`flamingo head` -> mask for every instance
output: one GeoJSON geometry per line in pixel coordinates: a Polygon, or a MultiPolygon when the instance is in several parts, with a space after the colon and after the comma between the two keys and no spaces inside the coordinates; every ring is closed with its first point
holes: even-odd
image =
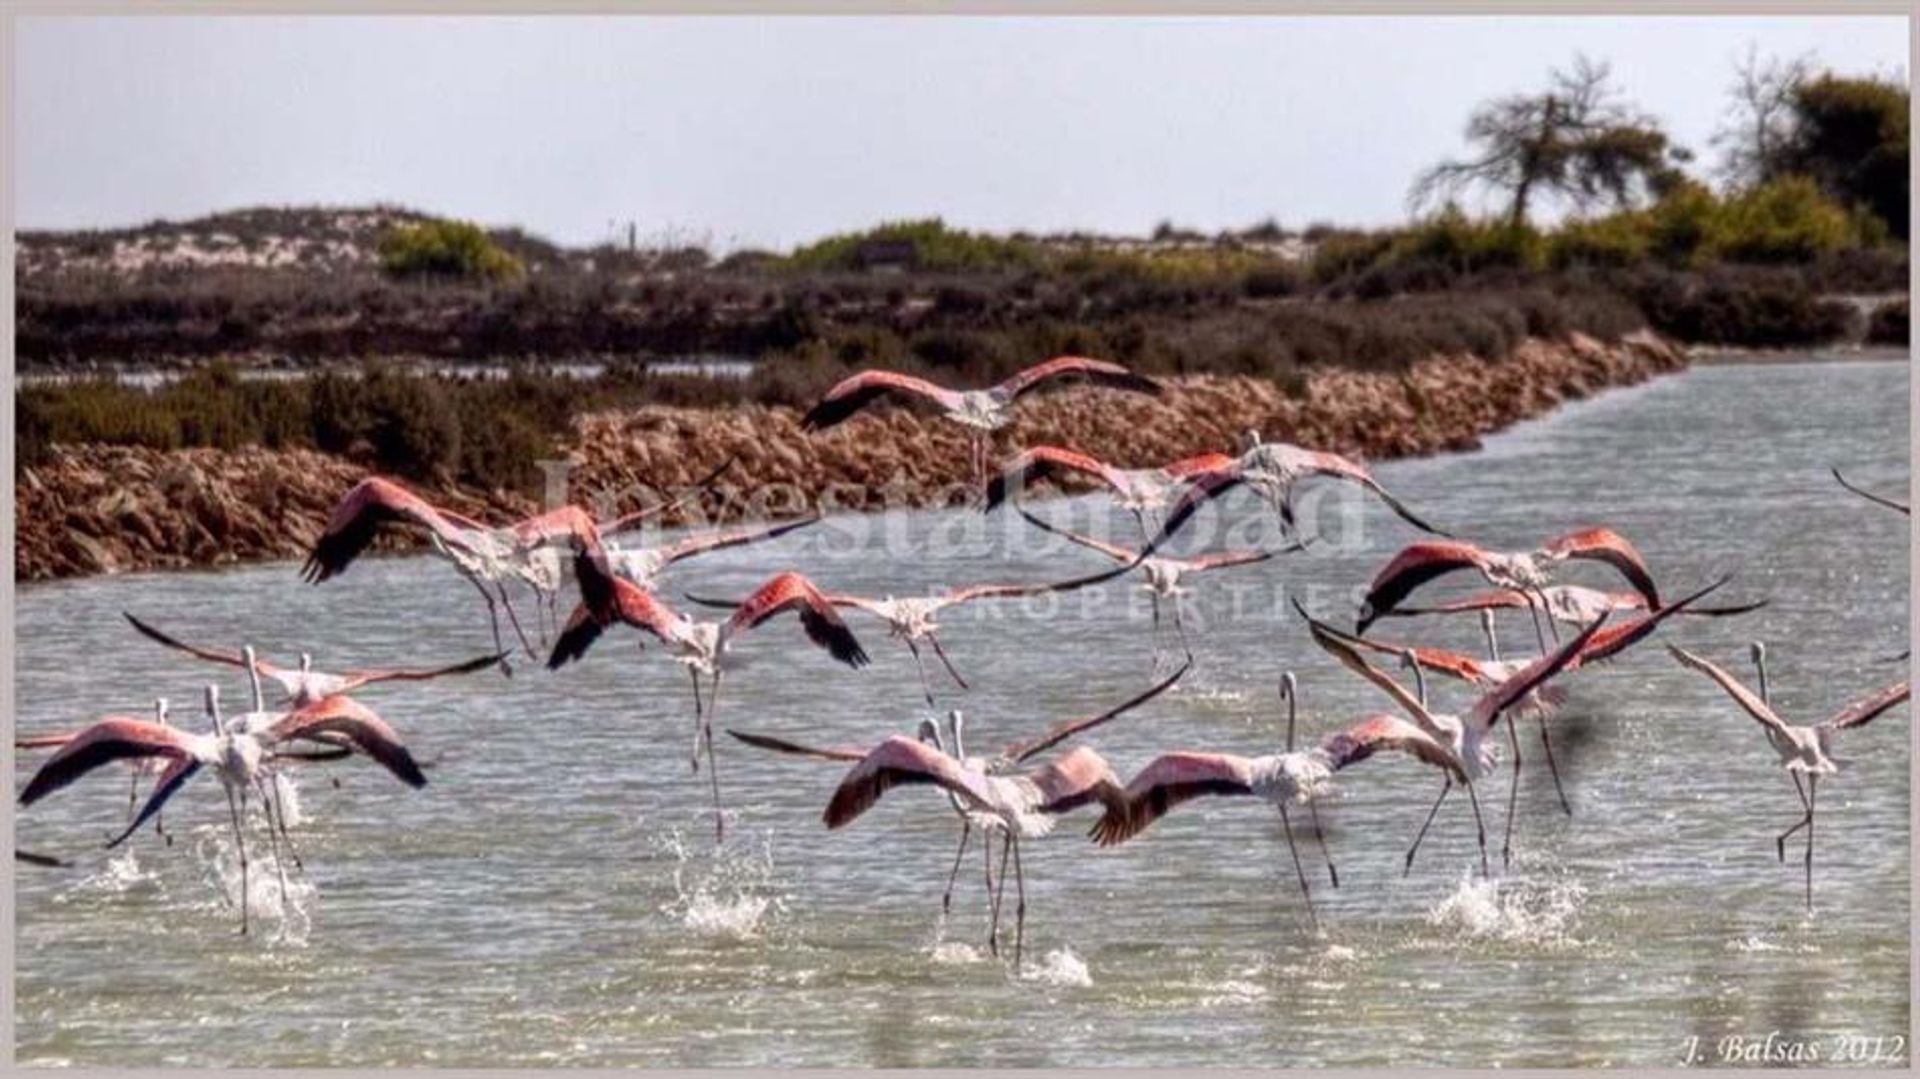
{"type": "Polygon", "coordinates": [[[168,698],[160,697],[155,700],[155,722],[164,725],[168,724],[169,710],[168,698]]]}
{"type": "Polygon", "coordinates": [[[204,708],[212,723],[216,735],[225,735],[225,727],[220,713],[219,702],[219,693],[216,685],[210,683],[205,686],[204,697],[204,708]]]}
{"type": "Polygon", "coordinates": [[[310,653],[302,652],[299,657],[299,669],[301,674],[304,675],[311,673],[312,667],[312,661],[310,653]]]}
{"type": "Polygon", "coordinates": [[[941,739],[936,721],[930,717],[923,717],[919,722],[917,730],[918,740],[924,744],[940,749],[941,739]]]}

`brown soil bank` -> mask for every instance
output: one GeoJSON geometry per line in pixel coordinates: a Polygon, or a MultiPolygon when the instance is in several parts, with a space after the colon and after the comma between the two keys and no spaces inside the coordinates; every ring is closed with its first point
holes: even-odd
{"type": "MultiPolygon", "coordinates": [[[[1198,376],[1172,380],[1161,399],[1077,389],[1024,402],[1017,422],[996,439],[996,458],[1041,442],[1074,447],[1120,465],[1138,467],[1213,449],[1232,450],[1244,432],[1375,459],[1473,448],[1482,436],[1604,388],[1632,384],[1686,365],[1679,348],[1643,332],[1609,346],[1577,334],[1553,342],[1529,340],[1498,362],[1470,356],[1434,356],[1399,374],[1316,371],[1294,389],[1252,377],[1198,376]]],[[[23,470],[16,491],[16,575],[23,580],[302,556],[322,527],[331,505],[366,469],[345,460],[309,451],[164,451],[106,446],[62,446],[40,467],[23,470]]],[[[894,498],[921,505],[943,500],[968,479],[965,433],[940,418],[897,409],[875,411],[822,434],[803,434],[793,409],[744,406],[717,410],[656,407],[580,418],[568,453],[570,494],[589,503],[620,496],[621,505],[596,505],[601,512],[631,508],[635,491],[670,489],[692,483],[732,455],[736,462],[717,486],[727,504],[708,508],[723,517],[770,506],[793,511],[826,498],[837,507],[878,508],[894,498]],[[771,486],[786,495],[771,501],[753,495],[771,486]]],[[[428,494],[470,514],[499,517],[538,510],[533,497],[441,489],[428,494]]]]}

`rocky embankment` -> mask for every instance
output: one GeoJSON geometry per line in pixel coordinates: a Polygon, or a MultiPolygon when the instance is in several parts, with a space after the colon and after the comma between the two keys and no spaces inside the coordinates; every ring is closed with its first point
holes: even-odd
{"type": "MultiPolygon", "coordinates": [[[[1435,356],[1394,375],[1330,370],[1314,373],[1293,391],[1260,378],[1203,376],[1174,379],[1160,399],[1076,389],[1024,401],[1016,424],[996,437],[996,460],[1023,446],[1050,443],[1073,447],[1122,466],[1141,467],[1208,450],[1233,450],[1246,431],[1373,460],[1472,448],[1486,434],[1606,388],[1632,384],[1685,366],[1682,350],[1650,334],[1637,334],[1611,346],[1577,334],[1558,341],[1529,341],[1498,362],[1471,356],[1435,356]]],[[[333,504],[366,470],[350,462],[310,451],[157,451],[117,447],[58,447],[50,462],[21,472],[16,488],[16,575],[21,580],[303,556],[333,504]]],[[[726,500],[718,515],[797,510],[825,499],[834,507],[874,509],[891,503],[928,504],[950,499],[969,478],[966,434],[940,418],[900,409],[875,411],[822,434],[806,435],[790,408],[743,406],[724,410],[657,408],[579,417],[567,455],[569,496],[605,512],[633,508],[644,494],[691,485],[731,455],[736,462],[716,487],[726,500]]],[[[485,520],[535,512],[537,498],[429,488],[429,496],[485,520]]]]}

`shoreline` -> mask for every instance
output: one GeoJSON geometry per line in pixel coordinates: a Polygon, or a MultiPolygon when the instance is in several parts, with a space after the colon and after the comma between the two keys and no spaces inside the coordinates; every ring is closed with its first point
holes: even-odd
{"type": "MultiPolygon", "coordinates": [[[[1609,345],[1576,332],[1554,340],[1528,339],[1499,361],[1468,354],[1434,355],[1394,374],[1318,368],[1290,388],[1256,376],[1188,375],[1165,379],[1165,395],[1147,399],[1078,387],[1030,400],[994,442],[995,461],[1039,443],[1068,446],[1122,467],[1143,467],[1210,450],[1232,450],[1246,431],[1373,461],[1476,448],[1482,437],[1608,388],[1635,384],[1688,366],[1687,350],[1643,330],[1609,345]]],[[[370,471],[358,463],[312,450],[160,450],[102,445],[58,446],[40,466],[21,469],[16,486],[16,578],[18,582],[303,557],[341,494],[370,471]]],[[[725,501],[702,519],[715,524],[776,509],[794,515],[831,497],[833,510],[943,505],[966,479],[966,435],[951,423],[904,409],[884,409],[818,435],[803,434],[794,408],[745,404],[720,409],[659,406],[580,415],[563,447],[570,497],[604,515],[636,508],[633,498],[602,505],[609,493],[684,489],[732,457],[735,463],[714,487],[725,501]]],[[[511,519],[549,507],[529,495],[416,484],[423,496],[481,519],[511,519]]],[[[405,551],[425,543],[395,536],[377,549],[405,551]]],[[[686,524],[686,513],[669,512],[660,524],[686,524]]]]}

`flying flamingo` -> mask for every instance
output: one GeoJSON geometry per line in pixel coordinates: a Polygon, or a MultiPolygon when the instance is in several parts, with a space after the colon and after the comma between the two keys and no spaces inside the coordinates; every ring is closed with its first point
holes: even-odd
{"type": "MultiPolygon", "coordinates": [[[[166,762],[155,759],[129,758],[125,762],[130,778],[127,817],[131,820],[139,808],[138,799],[139,782],[142,776],[157,776],[166,770],[166,762]]],[[[14,741],[14,748],[29,750],[49,749],[58,750],[76,738],[78,732],[66,732],[36,735],[17,736],[14,741]]],[[[161,726],[169,726],[169,703],[165,697],[156,698],[152,723],[161,726]]],[[[169,846],[173,837],[165,831],[160,818],[155,816],[155,831],[169,846]]],[[[116,719],[129,717],[109,716],[102,719],[116,719]]]]}
{"type": "MultiPolygon", "coordinates": [[[[1576,658],[1609,617],[1604,614],[1550,654],[1539,657],[1485,692],[1464,717],[1437,713],[1386,674],[1373,667],[1342,633],[1308,615],[1295,599],[1295,608],[1306,619],[1315,642],[1345,665],[1388,694],[1418,727],[1449,750],[1460,766],[1475,812],[1483,874],[1488,872],[1485,835],[1474,790],[1476,783],[1492,774],[1497,766],[1497,745],[1490,740],[1492,731],[1502,713],[1519,705],[1576,658]]],[[[1407,871],[1434,816],[1455,782],[1451,774],[1406,858],[1407,871]]],[[[1509,725],[1509,736],[1518,755],[1517,737],[1509,725]]],[[[1503,853],[1503,861],[1510,860],[1510,843],[1503,853]]]]}
{"type": "Polygon", "coordinates": [[[1848,482],[1837,468],[1832,468],[1831,473],[1843,488],[1870,501],[1897,511],[1906,515],[1911,515],[1911,507],[1907,504],[1882,496],[1871,493],[1848,482]]]}
{"type": "MultiPolygon", "coordinates": [[[[987,775],[1013,775],[1028,759],[1142,705],[1172,687],[1191,668],[1189,663],[1161,682],[1132,699],[1097,715],[1057,722],[1036,737],[1008,744],[994,758],[969,758],[965,752],[964,717],[958,709],[948,712],[946,737],[930,717],[919,722],[919,742],[987,775]]],[[[1001,819],[989,811],[975,807],[950,788],[942,788],[963,828],[942,901],[943,916],[950,910],[951,896],[974,828],[985,834],[1003,830],[1001,819]]],[[[859,762],[874,752],[874,748],[845,746],[816,748],[768,735],[728,729],[730,736],[756,748],[832,762],[859,762]]],[[[991,843],[982,845],[990,910],[989,951],[997,955],[997,929],[999,906],[991,863],[991,843]]],[[[1004,863],[1001,879],[1004,886],[1004,863]]]]}
{"type": "Polygon", "coordinates": [[[581,658],[609,625],[618,622],[650,633],[675,652],[674,659],[686,666],[693,685],[695,714],[692,766],[697,773],[700,753],[704,744],[713,791],[717,838],[725,838],[711,730],[729,647],[737,636],[787,611],[796,611],[808,638],[840,662],[856,669],[870,662],[866,652],[826,597],[806,577],[790,571],[774,575],[748,596],[725,622],[702,622],[675,611],[656,595],[608,572],[603,557],[583,550],[576,555],[576,574],[584,597],[570,617],[549,658],[549,670],[581,658]],[[711,690],[703,702],[701,675],[710,677],[711,690]]]}
{"type": "Polygon", "coordinates": [[[995,509],[1025,485],[1071,473],[1091,477],[1110,489],[1118,506],[1132,514],[1144,535],[1149,535],[1148,516],[1164,509],[1175,491],[1189,478],[1201,472],[1215,471],[1232,465],[1235,459],[1223,453],[1212,452],[1179,459],[1152,469],[1118,469],[1085,454],[1058,446],[1044,445],[1023,450],[986,488],[984,511],[995,509]]]}
{"type": "MultiPolygon", "coordinates": [[[[1647,611],[1650,607],[1645,597],[1633,591],[1605,591],[1574,585],[1560,585],[1542,588],[1538,594],[1538,609],[1558,622],[1582,626],[1603,612],[1647,611]]],[[[1379,617],[1403,617],[1475,611],[1484,613],[1502,609],[1523,609],[1535,606],[1526,592],[1504,587],[1422,607],[1396,606],[1379,617]]],[[[1750,603],[1718,607],[1692,607],[1683,613],[1704,617],[1726,617],[1749,613],[1767,606],[1766,599],[1750,603]]]]}
{"type": "MultiPolygon", "coordinates": [[[[499,627],[498,610],[504,606],[523,647],[534,653],[505,589],[506,580],[517,578],[540,590],[557,586],[533,563],[530,553],[556,544],[598,550],[601,530],[591,516],[578,506],[567,506],[501,527],[492,527],[448,509],[437,507],[397,483],[381,477],[371,477],[358,483],[338,504],[302,569],[307,581],[318,584],[342,572],[369,547],[384,526],[401,522],[426,529],[435,553],[451,563],[481,593],[488,607],[496,649],[503,672],[511,673],[499,627]]],[[[624,518],[609,525],[617,530],[628,519],[624,518]]]]}
{"type": "MultiPolygon", "coordinates": [[[[1423,707],[1429,702],[1424,673],[1431,670],[1488,691],[1518,675],[1538,660],[1501,658],[1490,611],[1481,610],[1482,627],[1488,638],[1491,659],[1483,661],[1450,650],[1390,644],[1347,634],[1310,618],[1316,638],[1324,645],[1331,640],[1353,650],[1367,650],[1396,657],[1413,670],[1416,686],[1415,697],[1423,707]]],[[[1666,618],[1694,611],[1693,604],[1725,585],[1731,576],[1724,577],[1651,614],[1637,614],[1597,631],[1567,662],[1560,673],[1567,673],[1608,660],[1650,635],[1666,618]]],[[[1514,760],[1502,860],[1510,861],[1511,837],[1522,761],[1515,726],[1520,715],[1531,714],[1538,721],[1543,750],[1561,807],[1569,817],[1573,812],[1559,776],[1546,719],[1565,702],[1565,692],[1560,686],[1540,685],[1504,710],[1514,760]]],[[[1601,610],[1590,623],[1606,618],[1610,610],[1601,610]]],[[[1307,617],[1296,599],[1295,608],[1307,617]]]]}
{"type": "MultiPolygon", "coordinates": [[[[914,659],[927,704],[934,705],[934,697],[919,647],[921,641],[927,642],[955,684],[964,691],[970,687],[951,662],[937,635],[939,628],[933,617],[948,607],[983,599],[1016,598],[1070,590],[1109,579],[1117,574],[1113,571],[1060,582],[1024,584],[983,584],[952,588],[931,595],[897,597],[890,595],[878,598],[844,594],[829,594],[826,599],[835,606],[856,609],[887,622],[891,636],[903,640],[914,659]]],[[[712,608],[735,609],[741,601],[699,596],[689,593],[685,598],[696,604],[712,608]]]]}
{"type": "Polygon", "coordinates": [[[1649,568],[1637,550],[1623,537],[1607,528],[1591,528],[1556,537],[1532,552],[1493,552],[1463,541],[1422,541],[1403,548],[1375,577],[1360,610],[1355,632],[1363,634],[1373,621],[1388,614],[1419,586],[1456,570],[1473,569],[1496,587],[1520,591],[1536,601],[1529,607],[1541,647],[1545,651],[1545,635],[1540,631],[1541,591],[1549,584],[1552,565],[1570,559],[1601,561],[1617,569],[1652,610],[1659,607],[1658,591],[1649,568]]]}
{"type": "MultiPolygon", "coordinates": [[[[288,669],[257,658],[253,666],[257,675],[278,684],[284,703],[297,707],[308,705],[326,696],[352,692],[367,685],[390,681],[425,681],[448,675],[470,673],[495,664],[503,657],[497,654],[481,656],[447,667],[428,669],[367,669],[335,674],[314,670],[310,654],[302,651],[298,668],[288,669]]],[[[178,640],[143,622],[127,612],[122,615],[141,634],[165,646],[211,662],[246,668],[244,654],[194,646],[178,640]]]]}
{"type": "Polygon", "coordinates": [[[657,578],[667,567],[685,559],[715,551],[773,539],[819,522],[821,515],[816,512],[798,519],[769,526],[705,531],[685,536],[671,543],[653,547],[626,547],[617,543],[610,533],[604,533],[603,549],[611,571],[643,589],[657,589],[657,578]]]}
{"type": "MultiPolygon", "coordinates": [[[[1840,733],[1861,727],[1910,697],[1910,683],[1904,680],[1851,705],[1823,721],[1811,725],[1789,724],[1778,716],[1763,697],[1757,696],[1731,674],[1704,658],[1669,643],[1668,650],[1684,666],[1706,675],[1761,725],[1771,747],[1794,782],[1805,812],[1800,821],[1776,838],[1777,857],[1784,862],[1784,842],[1789,836],[1805,827],[1807,834],[1805,861],[1807,909],[1812,910],[1814,823],[1818,778],[1837,773],[1846,762],[1833,756],[1840,733]]],[[[1764,651],[1756,648],[1755,661],[1763,663],[1764,651]]]]}
{"type": "MultiPolygon", "coordinates": [[[[86,727],[43,764],[20,794],[19,803],[25,807],[67,786],[99,766],[121,759],[161,759],[167,765],[144,807],[127,828],[106,844],[109,849],[120,844],[154,814],[203,766],[212,766],[226,793],[241,870],[242,934],[248,932],[248,862],[242,825],[250,787],[267,800],[266,782],[283,744],[313,740],[332,747],[344,738],[413,788],[425,786],[426,778],[398,736],[377,715],[346,696],[334,696],[288,714],[263,730],[236,730],[220,717],[217,686],[206,687],[206,706],[214,727],[212,734],[192,734],[176,727],[116,716],[86,727]]],[[[269,821],[269,838],[275,834],[269,821]]]]}
{"type": "Polygon", "coordinates": [[[880,398],[894,394],[933,403],[948,419],[970,430],[970,468],[976,489],[985,482],[989,435],[1012,422],[1014,403],[1022,396],[1046,384],[1069,378],[1083,379],[1099,386],[1154,395],[1162,393],[1159,383],[1115,363],[1076,356],[1059,356],[1022,370],[993,387],[984,390],[954,391],[923,379],[891,371],[869,370],[852,376],[835,385],[802,418],[802,429],[809,432],[833,427],[880,398]]]}
{"type": "Polygon", "coordinates": [[[1244,483],[1278,513],[1287,534],[1298,534],[1292,495],[1296,486],[1308,478],[1325,477],[1356,483],[1380,498],[1395,514],[1422,531],[1443,536],[1448,534],[1426,522],[1384,488],[1365,467],[1343,456],[1284,443],[1264,443],[1257,431],[1249,433],[1251,448],[1229,464],[1216,470],[1198,472],[1189,477],[1189,486],[1168,511],[1158,534],[1146,545],[1148,554],[1163,546],[1202,505],[1244,483]]]}
{"type": "Polygon", "coordinates": [[[1176,558],[1131,550],[1055,526],[1020,508],[1021,516],[1038,528],[1100,553],[1121,564],[1122,570],[1138,566],[1147,579],[1141,586],[1151,597],[1153,622],[1155,669],[1159,668],[1161,654],[1160,633],[1162,600],[1170,606],[1182,647],[1190,660],[1192,652],[1184,625],[1183,600],[1191,591],[1180,583],[1190,574],[1251,564],[1267,560],[1280,553],[1293,553],[1305,548],[1308,541],[1299,541],[1279,550],[1234,550],[1186,558],[1176,558]]]}

